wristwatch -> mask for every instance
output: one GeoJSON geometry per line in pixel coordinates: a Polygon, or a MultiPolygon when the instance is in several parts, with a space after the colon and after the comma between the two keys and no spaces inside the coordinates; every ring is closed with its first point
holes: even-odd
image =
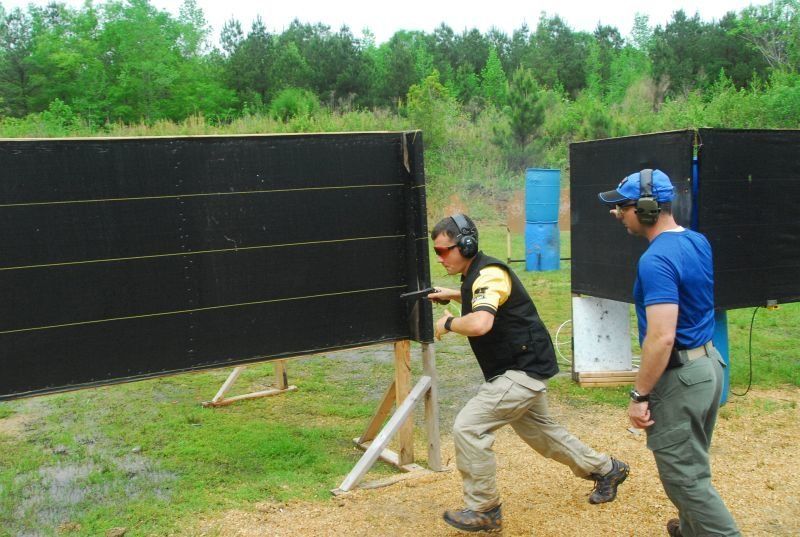
{"type": "Polygon", "coordinates": [[[644,402],[648,402],[650,399],[650,394],[641,394],[635,389],[630,390],[630,398],[635,402],[639,403],[644,402]]]}
{"type": "Polygon", "coordinates": [[[447,317],[449,318],[445,321],[444,326],[445,330],[450,331],[451,331],[451,325],[453,321],[454,317],[447,317]]]}

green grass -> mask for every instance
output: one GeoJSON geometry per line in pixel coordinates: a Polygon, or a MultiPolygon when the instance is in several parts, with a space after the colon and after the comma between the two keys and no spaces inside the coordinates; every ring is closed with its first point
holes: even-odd
{"type": "Polygon", "coordinates": [[[762,387],[776,387],[788,384],[800,387],[800,354],[797,349],[798,329],[800,325],[800,303],[782,304],[776,310],[759,309],[755,313],[752,332],[752,346],[750,342],[750,327],[755,307],[728,311],[728,326],[731,349],[731,379],[735,391],[743,392],[748,383],[750,364],[750,357],[752,353],[753,384],[762,387]]]}
{"type": "Polygon", "coordinates": [[[0,403],[0,419],[3,419],[11,416],[16,412],[12,408],[10,404],[6,403],[0,403]]]}
{"type": "MultiPolygon", "coordinates": [[[[67,522],[81,526],[75,535],[100,535],[114,527],[129,527],[129,535],[164,534],[190,524],[198,514],[228,508],[248,506],[257,501],[283,501],[296,498],[324,500],[359,458],[350,441],[361,433],[376,404],[362,381],[330,380],[349,366],[334,358],[318,358],[291,361],[291,381],[301,385],[303,391],[216,409],[202,408],[199,403],[212,397],[229,371],[191,374],[41,398],[46,407],[34,432],[20,439],[0,435],[0,527],[12,535],[31,533],[55,536],[58,526],[67,522]]],[[[249,367],[236,384],[237,393],[263,388],[264,379],[271,379],[271,364],[249,367]]],[[[363,379],[391,381],[390,363],[378,368],[364,359],[352,370],[364,370],[363,379]]],[[[376,475],[393,471],[378,464],[376,475]]]]}
{"type": "MultiPolygon", "coordinates": [[[[394,374],[391,345],[289,361],[289,380],[299,391],[215,409],[203,409],[199,403],[212,398],[231,370],[196,373],[0,404],[0,417],[26,420],[18,435],[0,434],[0,535],[102,535],[113,527],[126,527],[130,536],[191,532],[198,519],[226,509],[252,509],[256,502],[279,502],[297,499],[324,501],[360,457],[351,440],[362,432],[394,374]]],[[[795,347],[800,304],[787,304],[774,311],[760,310],[756,316],[753,343],[754,384],[758,387],[800,386],[795,347]]],[[[441,431],[447,433],[457,412],[474,391],[482,377],[464,337],[447,336],[436,347],[441,413],[441,431]]],[[[569,261],[563,261],[559,271],[527,273],[520,262],[512,265],[532,296],[551,334],[571,316],[569,261]]],[[[550,393],[561,402],[576,407],[601,404],[621,407],[627,404],[627,388],[580,388],[565,375],[550,382],[550,393]]],[[[747,349],[752,308],[729,312],[733,389],[743,392],[748,380],[747,349]]],[[[272,382],[272,364],[248,366],[230,395],[263,389],[272,382]]],[[[486,221],[480,225],[482,247],[488,254],[506,260],[506,227],[486,221]]],[[[783,403],[757,400],[725,411],[771,413],[783,403]]],[[[458,288],[459,278],[447,276],[431,255],[432,283],[458,288]]],[[[522,259],[524,252],[523,237],[513,236],[511,258],[522,259]]],[[[369,478],[393,473],[393,469],[378,463],[369,478]]],[[[569,233],[561,233],[562,257],[569,257],[569,233]]],[[[418,424],[422,422],[422,407],[414,413],[418,424]]],[[[419,359],[413,359],[412,368],[419,374],[419,359]]],[[[425,463],[423,446],[416,461],[425,463]]],[[[568,343],[563,349],[570,356],[568,343]]]]}

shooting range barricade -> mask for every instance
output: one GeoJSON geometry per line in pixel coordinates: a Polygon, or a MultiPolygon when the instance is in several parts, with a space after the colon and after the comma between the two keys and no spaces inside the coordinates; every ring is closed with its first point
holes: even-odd
{"type": "Polygon", "coordinates": [[[414,469],[412,411],[418,401],[425,400],[430,468],[441,470],[431,307],[427,301],[407,299],[430,286],[422,132],[383,132],[111,138],[0,139],[0,164],[6,179],[0,183],[0,215],[9,223],[0,233],[4,253],[0,268],[0,290],[6,300],[0,302],[0,401],[223,367],[235,367],[207,406],[212,407],[297,390],[288,383],[285,359],[383,343],[395,344],[395,378],[366,430],[356,442],[366,452],[339,489],[345,492],[356,486],[379,457],[405,470],[414,469]],[[275,387],[238,396],[227,396],[248,363],[275,361],[275,387]],[[410,343],[421,342],[425,373],[411,386],[410,343]],[[395,435],[401,445],[396,454],[385,448],[395,435]],[[398,407],[389,418],[392,402],[398,407]]]}

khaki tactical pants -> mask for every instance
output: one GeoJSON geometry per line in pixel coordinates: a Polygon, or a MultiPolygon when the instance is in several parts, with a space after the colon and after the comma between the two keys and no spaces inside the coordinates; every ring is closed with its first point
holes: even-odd
{"type": "Polygon", "coordinates": [[[591,473],[604,474],[612,469],[610,456],[596,452],[584,444],[551,418],[548,410],[545,384],[529,377],[520,371],[509,371],[481,385],[476,396],[467,402],[456,418],[453,430],[457,466],[463,478],[464,498],[467,509],[481,512],[489,510],[500,504],[496,486],[496,466],[493,444],[495,440],[494,431],[507,424],[511,425],[519,436],[538,453],[569,466],[576,476],[587,478],[591,473]]]}
{"type": "Polygon", "coordinates": [[[740,536],[739,531],[730,513],[712,484],[709,457],[709,448],[717,415],[722,388],[724,362],[715,348],[709,356],[696,359],[680,367],[665,371],[651,393],[650,404],[651,416],[655,423],[647,429],[647,445],[653,452],[661,481],[667,495],[679,511],[682,535],[686,537],[715,536],[740,536]]]}

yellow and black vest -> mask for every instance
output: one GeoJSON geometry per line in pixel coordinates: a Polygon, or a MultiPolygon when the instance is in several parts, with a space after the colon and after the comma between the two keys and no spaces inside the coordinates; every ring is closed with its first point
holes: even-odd
{"type": "Polygon", "coordinates": [[[503,267],[509,274],[511,281],[511,291],[507,300],[498,308],[492,328],[486,335],[468,338],[484,376],[487,381],[510,370],[520,370],[532,377],[542,380],[552,377],[559,371],[554,350],[550,336],[540,318],[533,302],[519,279],[505,263],[479,252],[472,262],[467,272],[462,278],[461,292],[462,302],[462,316],[472,312],[473,285],[482,268],[492,265],[503,267]]]}

